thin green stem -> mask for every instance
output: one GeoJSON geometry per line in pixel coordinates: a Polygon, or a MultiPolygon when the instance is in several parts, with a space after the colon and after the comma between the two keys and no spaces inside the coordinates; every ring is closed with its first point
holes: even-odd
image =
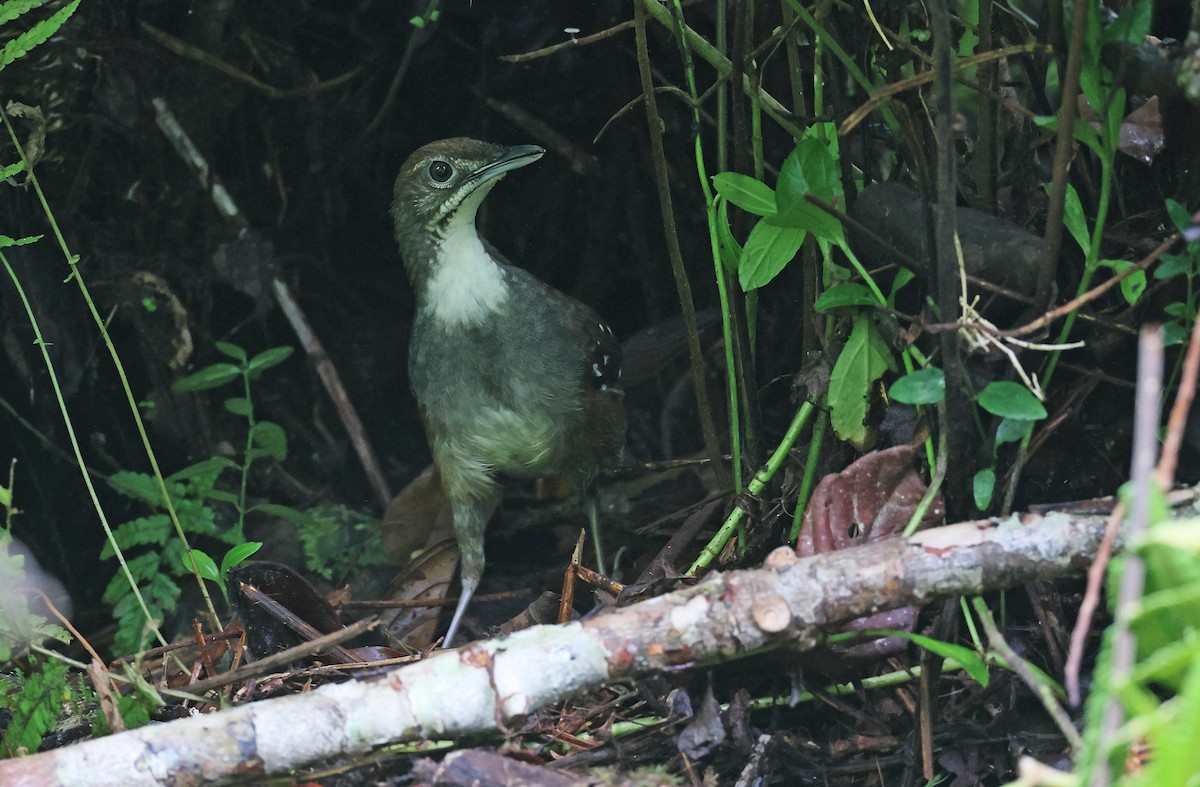
{"type": "MultiPolygon", "coordinates": [[[[805,401],[799,408],[782,440],[765,465],[752,477],[747,486],[747,493],[751,495],[761,494],[787,458],[800,433],[809,419],[817,408],[810,402],[805,401]]],[[[689,569],[686,575],[693,576],[711,564],[723,548],[744,518],[746,513],[744,507],[738,506],[732,511],[714,537],[705,547],[689,569]]]]}
{"type": "MultiPolygon", "coordinates": [[[[87,307],[98,327],[103,341],[112,359],[138,432],[164,500],[164,504],[177,536],[182,542],[189,569],[195,578],[206,605],[214,631],[221,628],[219,618],[193,556],[184,531],[168,491],[134,397],[126,374],[104,320],[99,313],[78,267],[78,256],[71,253],[33,169],[6,113],[0,110],[0,116],[18,153],[60,248],[72,271],[70,279],[74,279],[87,307]]],[[[109,541],[116,551],[117,546],[99,508],[98,509],[109,541]]],[[[78,457],[81,470],[87,477],[82,458],[78,457]]]]}
{"type": "Polygon", "coordinates": [[[76,462],[93,505],[106,536],[113,549],[121,570],[129,584],[151,630],[160,644],[165,646],[167,642],[153,617],[122,552],[114,536],[90,476],[87,471],[73,423],[66,405],[54,366],[30,302],[6,255],[0,250],[0,262],[11,279],[25,310],[27,318],[34,332],[36,345],[41,353],[61,413],[76,462]]]}
{"type": "Polygon", "coordinates": [[[811,498],[812,491],[815,486],[820,454],[829,423],[829,417],[826,411],[821,410],[814,425],[800,488],[796,498],[793,521],[789,537],[789,541],[793,542],[798,538],[803,521],[803,517],[811,498]]]}
{"type": "MultiPolygon", "coordinates": [[[[705,211],[709,233],[710,248],[721,310],[725,357],[727,390],[729,401],[729,418],[734,494],[740,494],[742,489],[741,437],[740,414],[737,379],[738,371],[734,356],[734,343],[731,306],[726,284],[726,277],[720,255],[717,212],[715,198],[707,172],[701,138],[698,131],[701,127],[700,103],[693,62],[688,48],[684,46],[681,51],[685,62],[685,76],[692,105],[694,132],[693,136],[697,173],[705,202],[705,211]]],[[[674,0],[672,8],[678,29],[682,31],[685,27],[681,0],[674,0]]]]}

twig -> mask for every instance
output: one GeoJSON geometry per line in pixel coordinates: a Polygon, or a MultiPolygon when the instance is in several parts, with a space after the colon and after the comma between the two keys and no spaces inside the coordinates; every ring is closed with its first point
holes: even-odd
{"type": "MultiPolygon", "coordinates": [[[[333,364],[286,284],[272,276],[272,288],[278,304],[309,356],[332,401],[369,480],[384,508],[391,500],[391,494],[365,430],[333,364]]],[[[245,230],[250,226],[230,194],[212,172],[208,162],[192,142],[165,101],[156,96],[151,102],[155,110],[156,122],[181,157],[211,195],[219,211],[240,229],[245,230]]]]}
{"type": "MultiPolygon", "coordinates": [[[[1117,273],[1094,288],[1065,304],[1047,312],[1040,317],[1023,326],[1000,332],[1000,336],[1020,336],[1035,332],[1063,316],[1098,298],[1133,273],[1146,269],[1163,254],[1167,252],[1180,238],[1180,233],[1176,232],[1170,235],[1148,255],[1131,267],[1117,273]]],[[[1200,223],[1200,210],[1192,216],[1192,223],[1200,223]]]]}
{"type": "Polygon", "coordinates": [[[540,49],[518,54],[504,55],[498,58],[501,62],[514,63],[522,63],[552,55],[563,50],[579,46],[585,46],[608,38],[622,31],[633,28],[635,24],[635,20],[627,20],[597,33],[580,37],[573,37],[563,42],[540,49]]]}
{"type": "Polygon", "coordinates": [[[1048,686],[1037,679],[1026,660],[1010,647],[997,626],[985,602],[978,597],[972,600],[973,607],[987,634],[990,647],[1004,658],[1008,666],[1036,695],[1051,718],[1075,751],[1079,753],[1084,744],[1070,717],[1056,699],[1048,686]]]}
{"type": "Polygon", "coordinates": [[[230,77],[242,82],[263,93],[273,100],[283,100],[303,97],[327,91],[341,86],[358,76],[362,72],[362,67],[357,67],[342,75],[335,78],[298,88],[282,89],[269,85],[215,57],[202,49],[175,37],[139,19],[139,26],[162,46],[177,55],[196,61],[230,77]]]}

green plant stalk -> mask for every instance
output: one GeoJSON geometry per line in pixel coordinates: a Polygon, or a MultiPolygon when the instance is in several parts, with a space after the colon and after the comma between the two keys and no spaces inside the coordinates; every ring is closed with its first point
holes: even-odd
{"type": "MultiPolygon", "coordinates": [[[[857,64],[811,13],[806,10],[798,0],[785,0],[797,17],[808,26],[818,38],[819,43],[827,47],[829,51],[842,65],[863,91],[869,95],[875,90],[875,86],[857,64]]],[[[885,123],[895,136],[900,137],[900,126],[893,113],[885,106],[881,106],[879,112],[885,123]]],[[[819,88],[820,82],[814,79],[814,86],[819,88]]],[[[814,114],[820,115],[814,105],[814,114]]]]}
{"type": "Polygon", "coordinates": [[[250,375],[247,361],[240,362],[246,401],[249,405],[246,417],[248,425],[245,450],[241,466],[239,495],[237,507],[238,511],[237,542],[244,541],[244,524],[248,481],[252,459],[253,442],[255,422],[251,392],[250,375]]]}
{"type": "Polygon", "coordinates": [[[827,411],[819,410],[818,419],[814,425],[800,488],[796,498],[793,521],[788,540],[793,543],[798,538],[803,521],[803,517],[807,509],[816,480],[816,476],[820,454],[829,423],[829,417],[827,411]]]}
{"type": "MultiPolygon", "coordinates": [[[[58,652],[35,643],[29,643],[29,648],[33,651],[77,669],[86,674],[91,665],[66,656],[58,652]]],[[[198,703],[207,704],[213,701],[198,695],[161,686],[155,686],[155,690],[160,694],[198,703]]],[[[108,678],[116,682],[128,685],[137,685],[137,681],[123,675],[106,670],[104,674],[108,678]]]]}
{"type": "MultiPolygon", "coordinates": [[[[639,76],[643,91],[656,185],[658,190],[665,240],[678,295],[687,328],[689,357],[698,412],[706,450],[718,482],[722,487],[730,485],[731,470],[725,467],[706,387],[705,363],[699,338],[690,282],[680,249],[662,139],[662,121],[658,112],[648,51],[646,27],[646,17],[650,8],[658,12],[667,13],[652,0],[646,0],[649,4],[635,3],[635,32],[639,76]]],[[[670,28],[670,18],[668,13],[664,25],[670,28]]]]}
{"type": "MultiPolygon", "coordinates": [[[[1079,297],[1090,289],[1092,279],[1099,267],[1097,263],[1111,195],[1112,183],[1112,161],[1115,156],[1114,143],[1105,138],[1101,164],[1101,184],[1100,199],[1089,248],[1085,253],[1085,267],[1074,297],[1079,297]]],[[[1031,423],[1020,440],[1001,511],[1001,516],[1006,516],[1011,512],[1017,486],[1035,426],[1031,423]]],[[[1047,391],[1063,351],[1057,350],[1050,354],[1038,383],[1047,391]]],[[[1073,311],[1066,315],[1055,343],[1060,345],[1066,343],[1079,313],[1073,311]]]]}
{"type": "MultiPolygon", "coordinates": [[[[782,440],[764,467],[757,472],[747,485],[747,492],[751,495],[761,494],[787,458],[800,433],[816,408],[812,403],[806,401],[799,408],[782,440]]],[[[709,565],[719,554],[744,518],[746,513],[745,509],[739,506],[732,511],[716,534],[705,547],[687,572],[687,576],[694,576],[709,565]]]]}
{"type": "MultiPolygon", "coordinates": [[[[728,133],[730,98],[730,80],[724,78],[718,82],[717,93],[716,126],[717,138],[717,165],[720,172],[729,171],[728,152],[728,133]]],[[[716,47],[722,57],[728,58],[728,0],[717,0],[715,15],[715,29],[716,47]]]]}
{"type": "MultiPolygon", "coordinates": [[[[717,210],[712,187],[707,174],[701,137],[698,132],[694,134],[694,143],[697,172],[705,202],[705,211],[709,233],[710,247],[722,316],[722,327],[725,353],[727,390],[729,401],[729,423],[731,446],[734,495],[742,492],[741,433],[737,377],[739,371],[735,363],[732,315],[720,251],[718,236],[717,210]]],[[[697,130],[701,127],[700,105],[693,63],[686,47],[683,52],[685,60],[685,74],[692,105],[693,121],[697,130]]],[[[675,0],[672,7],[678,29],[682,31],[685,27],[681,1],[675,0]]]]}
{"type": "MultiPolygon", "coordinates": [[[[696,53],[707,62],[723,77],[734,79],[734,70],[730,61],[697,32],[682,24],[682,17],[675,18],[660,0],[642,0],[636,4],[673,34],[681,34],[685,46],[696,53]]],[[[764,109],[780,127],[795,138],[802,136],[803,132],[796,124],[789,119],[790,111],[768,94],[761,94],[764,109]]],[[[741,74],[741,88],[748,93],[752,92],[756,89],[746,74],[741,74]]]]}
{"type": "Polygon", "coordinates": [[[983,599],[976,597],[972,599],[972,605],[988,636],[991,649],[999,654],[1007,662],[1010,669],[1021,678],[1036,695],[1046,711],[1075,751],[1079,751],[1085,745],[1070,717],[1059,703],[1050,687],[1036,677],[1026,661],[1009,646],[996,626],[989,609],[983,599]]]}
{"type": "Polygon", "coordinates": [[[984,646],[976,625],[974,617],[971,613],[966,596],[959,596],[960,609],[962,613],[964,621],[967,627],[969,637],[975,650],[981,654],[986,654],[987,650],[984,646]]]}
{"type": "Polygon", "coordinates": [[[54,366],[34,312],[26,294],[5,254],[0,250],[0,260],[14,285],[35,335],[35,343],[41,353],[66,428],[67,434],[86,488],[102,527],[124,574],[150,627],[159,643],[164,646],[168,644],[154,620],[121,550],[116,541],[85,464],[71,418],[64,399],[54,366]]]}
{"type": "MultiPolygon", "coordinates": [[[[938,434],[939,438],[938,455],[939,461],[930,465],[934,468],[934,473],[926,492],[915,508],[909,521],[902,532],[902,536],[907,538],[915,532],[931,506],[945,479],[948,462],[948,438],[946,429],[940,429],[938,434]]],[[[947,408],[945,398],[938,405],[939,418],[944,422],[947,408]]],[[[932,439],[927,437],[925,443],[928,456],[932,452],[932,439]]]]}
{"type": "MultiPolygon", "coordinates": [[[[7,113],[0,110],[0,116],[19,155],[62,252],[72,271],[70,278],[74,279],[87,306],[100,331],[101,336],[113,362],[124,392],[138,432],[164,500],[164,504],[178,537],[182,541],[191,572],[195,578],[205,603],[214,630],[221,630],[220,621],[206,586],[193,557],[187,539],[172,502],[125,372],[104,320],[99,313],[77,266],[78,257],[70,252],[32,166],[9,120],[7,113]]],[[[97,510],[101,517],[107,537],[116,551],[118,547],[96,502],[97,510]]],[[[76,454],[85,478],[87,474],[81,455],[76,454]]],[[[126,567],[127,579],[133,580],[126,567]]],[[[161,640],[162,634],[155,630],[161,640]]]]}

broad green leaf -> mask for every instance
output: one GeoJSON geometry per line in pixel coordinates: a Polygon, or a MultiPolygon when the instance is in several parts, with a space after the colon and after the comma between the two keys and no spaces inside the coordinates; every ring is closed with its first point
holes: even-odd
{"type": "Polygon", "coordinates": [[[920,647],[944,658],[955,660],[977,682],[983,687],[987,687],[989,680],[988,670],[984,660],[976,651],[962,646],[938,640],[908,631],[880,629],[861,632],[864,636],[881,637],[895,637],[907,639],[920,647]]]}
{"type": "Polygon", "coordinates": [[[279,461],[285,461],[287,453],[287,442],[286,433],[278,424],[268,421],[260,421],[254,425],[251,434],[251,439],[254,446],[261,450],[261,452],[253,452],[257,455],[264,455],[269,456],[279,461]]]}
{"type": "Polygon", "coordinates": [[[1169,217],[1176,230],[1182,232],[1188,229],[1191,225],[1191,216],[1185,207],[1177,201],[1168,198],[1165,202],[1166,209],[1169,217]]]}
{"type": "Polygon", "coordinates": [[[217,363],[204,368],[193,374],[176,381],[172,386],[172,390],[178,393],[192,392],[212,389],[226,384],[240,377],[241,373],[240,369],[235,365],[226,363],[217,363]]]}
{"type": "Polygon", "coordinates": [[[255,541],[234,545],[225,555],[221,563],[220,572],[223,577],[228,571],[228,570],[240,564],[255,553],[263,546],[263,542],[255,541]]]}
{"type": "Polygon", "coordinates": [[[1088,231],[1087,220],[1078,193],[1072,184],[1067,184],[1064,206],[1064,224],[1081,249],[1086,253],[1090,247],[1091,243],[1088,231]]]}
{"type": "MultiPolygon", "coordinates": [[[[192,549],[191,554],[201,577],[216,582],[220,580],[221,575],[214,560],[206,553],[196,549],[192,549]]],[[[183,570],[187,572],[191,571],[190,561],[184,560],[183,570]]]]}
{"type": "Polygon", "coordinates": [[[1010,442],[1020,442],[1032,425],[1032,421],[1027,419],[1003,418],[997,428],[996,435],[993,442],[995,448],[1010,442]]]}
{"type": "Polygon", "coordinates": [[[713,176],[713,182],[718,194],[729,202],[750,213],[764,217],[776,214],[776,194],[769,186],[751,177],[739,173],[725,172],[713,176]]]}
{"type": "Polygon", "coordinates": [[[892,385],[889,392],[890,397],[897,401],[912,405],[925,405],[934,404],[942,400],[945,394],[945,377],[943,371],[935,366],[909,373],[896,380],[892,385]]]}
{"type": "Polygon", "coordinates": [[[249,361],[248,370],[252,378],[256,378],[261,373],[284,362],[293,354],[295,348],[288,346],[282,346],[269,349],[262,352],[249,361]]]}
{"type": "Polygon", "coordinates": [[[1100,37],[1100,45],[1116,42],[1125,42],[1140,43],[1150,31],[1153,3],[1131,3],[1124,9],[1112,23],[1105,27],[1100,37]]]}
{"type": "Polygon", "coordinates": [[[1013,381],[996,381],[989,384],[979,393],[978,404],[987,412],[1006,418],[1037,420],[1045,418],[1047,413],[1043,404],[1025,387],[1013,381]]]}
{"type": "Polygon", "coordinates": [[[778,226],[764,220],[758,222],[752,230],[744,248],[738,266],[739,282],[745,292],[765,286],[793,259],[803,243],[807,233],[803,230],[778,226]]]}
{"type": "Polygon", "coordinates": [[[995,483],[995,468],[986,468],[977,472],[973,478],[972,487],[974,501],[977,508],[981,511],[987,511],[992,501],[995,483]]]}
{"type": "Polygon", "coordinates": [[[320,523],[312,514],[292,507],[279,504],[267,503],[255,505],[251,510],[282,518],[301,527],[319,527],[320,523]]]}
{"type": "Polygon", "coordinates": [[[237,463],[225,457],[213,456],[182,469],[167,477],[167,482],[179,483],[203,476],[210,476],[209,486],[225,469],[241,469],[237,463]]]}
{"type": "Polygon", "coordinates": [[[242,397],[234,397],[224,401],[224,407],[230,412],[240,416],[247,417],[251,416],[253,412],[253,406],[249,399],[242,397]]]}
{"type": "Polygon", "coordinates": [[[860,448],[865,446],[867,431],[864,421],[868,411],[872,387],[893,365],[889,349],[878,333],[869,315],[861,314],[856,317],[851,334],[838,357],[831,374],[828,396],[832,424],[839,438],[847,441],[860,448]]]}
{"type": "Polygon", "coordinates": [[[214,344],[218,351],[238,362],[245,362],[248,358],[246,351],[241,347],[231,342],[218,341],[214,344]]]}
{"type": "MultiPolygon", "coordinates": [[[[1120,281],[1119,287],[1128,304],[1134,305],[1146,287],[1147,282],[1144,270],[1133,273],[1120,281]]],[[[1108,267],[1119,274],[1133,266],[1131,262],[1124,260],[1099,260],[1096,264],[1101,267],[1108,267]]]]}
{"type": "Polygon", "coordinates": [[[14,246],[21,246],[33,243],[41,239],[44,235],[29,236],[15,239],[9,236],[0,234],[0,248],[4,248],[14,246]]]}
{"type": "Polygon", "coordinates": [[[848,282],[831,287],[823,291],[815,301],[814,308],[817,312],[825,312],[835,308],[851,306],[877,306],[878,302],[866,286],[858,283],[848,282]]]}
{"type": "Polygon", "coordinates": [[[803,137],[781,167],[776,192],[777,214],[770,219],[772,223],[803,229],[813,233],[816,237],[839,244],[844,242],[844,234],[838,220],[807,200],[804,195],[811,193],[826,201],[833,201],[840,192],[840,170],[827,145],[815,137],[803,137]]]}
{"type": "Polygon", "coordinates": [[[1163,343],[1164,347],[1176,346],[1183,343],[1189,337],[1189,330],[1177,321],[1171,320],[1166,322],[1162,325],[1163,333],[1163,343]]]}
{"type": "Polygon", "coordinates": [[[1154,269],[1153,277],[1157,280],[1165,280],[1175,276],[1194,273],[1194,266],[1190,257],[1185,254],[1162,254],[1159,258],[1158,262],[1154,269]]]}
{"type": "Polygon", "coordinates": [[[915,273],[908,268],[902,267],[898,269],[893,281],[887,300],[887,305],[891,307],[895,307],[895,300],[898,293],[902,288],[915,278],[915,273]]]}

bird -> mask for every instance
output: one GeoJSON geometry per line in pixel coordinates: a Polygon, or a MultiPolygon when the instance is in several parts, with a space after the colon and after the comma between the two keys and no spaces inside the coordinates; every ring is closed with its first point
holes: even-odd
{"type": "Polygon", "coordinates": [[[532,164],[545,154],[544,148],[528,144],[507,146],[461,137],[432,142],[411,153],[396,177],[391,208],[395,236],[416,301],[408,357],[409,379],[434,462],[449,503],[460,554],[461,594],[442,646],[450,648],[485,567],[484,536],[487,522],[502,497],[502,478],[558,477],[583,491],[602,467],[618,462],[623,450],[626,424],[621,377],[621,344],[610,327],[594,310],[511,263],[479,234],[475,221],[482,201],[508,172],[532,164]]]}

